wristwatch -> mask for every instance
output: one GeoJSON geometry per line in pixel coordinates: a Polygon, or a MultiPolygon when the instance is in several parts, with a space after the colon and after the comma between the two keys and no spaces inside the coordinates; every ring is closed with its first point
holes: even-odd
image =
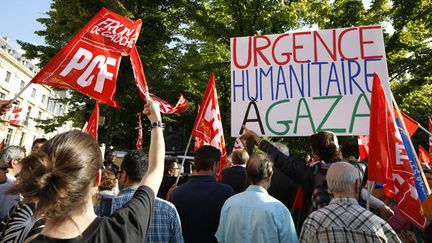
{"type": "Polygon", "coordinates": [[[152,129],[156,127],[159,127],[164,128],[165,126],[164,122],[163,124],[162,121],[158,120],[159,121],[156,121],[152,123],[151,124],[149,129],[151,130],[152,129]]]}

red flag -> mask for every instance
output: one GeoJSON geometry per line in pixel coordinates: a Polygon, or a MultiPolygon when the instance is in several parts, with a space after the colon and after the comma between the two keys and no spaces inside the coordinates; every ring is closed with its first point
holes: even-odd
{"type": "Polygon", "coordinates": [[[16,107],[17,108],[13,109],[10,121],[9,122],[10,124],[15,125],[19,125],[21,121],[21,116],[23,109],[24,108],[20,108],[16,107]]]}
{"type": "Polygon", "coordinates": [[[242,141],[238,138],[236,138],[233,148],[233,151],[238,150],[244,149],[245,147],[242,141]]]}
{"type": "Polygon", "coordinates": [[[369,155],[369,166],[368,173],[370,181],[379,181],[383,183],[385,194],[397,202],[401,213],[411,222],[423,230],[426,226],[426,219],[421,213],[421,205],[414,182],[414,175],[400,134],[395,123],[395,118],[388,102],[380,80],[377,74],[374,74],[373,86],[371,100],[370,123],[370,139],[369,144],[370,148],[369,155]]]}
{"type": "Polygon", "coordinates": [[[138,135],[136,145],[136,149],[142,149],[143,141],[142,123],[142,121],[141,112],[140,114],[139,112],[138,117],[138,135]]]}
{"type": "Polygon", "coordinates": [[[141,29],[141,20],[134,21],[103,8],[72,38],[70,42],[57,53],[32,80],[33,83],[44,84],[59,87],[71,88],[97,100],[118,108],[118,104],[114,99],[116,87],[116,79],[120,62],[122,56],[128,56],[132,49],[136,51],[135,44],[141,29]]]}
{"type": "Polygon", "coordinates": [[[197,149],[197,139],[199,147],[203,145],[210,145],[220,149],[221,153],[221,158],[216,176],[221,180],[222,172],[221,174],[222,169],[227,162],[227,155],[223,132],[219,107],[215,83],[214,79],[214,75],[212,73],[207,87],[197,116],[192,131],[192,135],[195,136],[195,149],[197,149]]]}
{"type": "MultiPolygon", "coordinates": [[[[402,116],[403,120],[404,123],[407,129],[407,131],[410,137],[415,133],[419,126],[419,123],[404,113],[402,112],[400,112],[402,116]]],[[[398,118],[398,116],[396,110],[394,112],[396,118],[398,118]]]]}
{"type": "Polygon", "coordinates": [[[429,139],[429,155],[432,159],[432,119],[429,115],[428,117],[429,131],[430,132],[429,139]]]}
{"type": "Polygon", "coordinates": [[[98,101],[96,101],[94,109],[90,117],[86,127],[85,126],[84,132],[90,135],[97,141],[98,139],[98,133],[99,115],[99,108],[98,101]]]}
{"type": "Polygon", "coordinates": [[[174,107],[164,100],[160,98],[153,94],[149,93],[150,97],[154,100],[158,102],[160,105],[160,107],[161,113],[166,114],[176,114],[184,112],[187,110],[189,105],[187,100],[185,99],[183,95],[181,95],[175,107],[174,107]]]}
{"type": "Polygon", "coordinates": [[[424,148],[420,145],[419,146],[419,150],[418,157],[420,162],[425,163],[431,164],[432,162],[430,157],[426,149],[424,148]]]}
{"type": "Polygon", "coordinates": [[[369,136],[365,135],[361,136],[358,136],[358,146],[360,158],[360,162],[361,161],[368,157],[369,151],[369,136]]]}

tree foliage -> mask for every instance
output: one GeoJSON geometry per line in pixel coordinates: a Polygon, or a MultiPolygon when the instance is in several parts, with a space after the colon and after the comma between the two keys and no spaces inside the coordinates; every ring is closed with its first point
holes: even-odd
{"type": "MultiPolygon", "coordinates": [[[[230,37],[284,33],[282,32],[313,26],[323,29],[376,24],[385,24],[385,39],[389,72],[395,97],[403,110],[425,126],[425,115],[432,113],[431,88],[432,83],[431,36],[432,25],[430,0],[413,0],[408,4],[401,0],[372,0],[370,6],[366,6],[362,0],[338,0],[332,1],[310,0],[252,0],[248,1],[234,0],[157,0],[133,0],[121,1],[95,0],[91,1],[81,0],[54,0],[47,17],[38,20],[46,27],[36,33],[46,38],[46,46],[37,46],[27,43],[21,43],[28,57],[41,59],[41,67],[45,64],[103,7],[133,19],[141,18],[143,22],[142,32],[137,44],[151,92],[170,102],[175,102],[182,92],[190,102],[190,108],[185,114],[165,116],[165,122],[184,126],[187,137],[190,133],[198,106],[201,101],[210,73],[215,73],[224,130],[227,142],[231,145],[230,132],[230,37]]],[[[105,122],[100,131],[100,141],[124,149],[132,148],[136,138],[137,113],[142,109],[143,102],[140,100],[134,82],[130,63],[126,57],[122,62],[117,83],[117,98],[122,108],[119,110],[101,105],[101,115],[105,117],[105,122]]],[[[92,112],[94,102],[72,90],[70,97],[63,101],[71,104],[71,112],[65,117],[57,119],[59,123],[72,119],[79,128],[92,112]]],[[[300,155],[309,152],[308,141],[304,138],[278,139],[287,142],[293,154],[300,155]]],[[[350,137],[340,139],[345,146],[345,155],[356,154],[356,140],[350,137]]],[[[45,129],[52,129],[57,123],[49,124],[45,129]]],[[[415,139],[420,142],[425,138],[421,136],[415,139]]]]}

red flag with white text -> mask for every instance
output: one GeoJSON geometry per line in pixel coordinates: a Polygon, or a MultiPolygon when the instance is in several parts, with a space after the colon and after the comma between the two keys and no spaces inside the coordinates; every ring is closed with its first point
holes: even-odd
{"type": "Polygon", "coordinates": [[[131,50],[136,50],[135,44],[141,29],[141,20],[134,21],[103,8],[56,54],[32,80],[31,82],[59,87],[69,88],[74,89],[86,95],[99,101],[118,108],[118,103],[114,99],[116,88],[116,79],[122,56],[126,56],[130,54],[131,50]]]}
{"type": "Polygon", "coordinates": [[[216,176],[220,181],[222,174],[222,169],[227,162],[227,155],[221,119],[214,76],[212,73],[209,81],[195,121],[194,126],[192,130],[192,135],[195,136],[195,150],[203,145],[210,145],[220,149],[221,153],[221,158],[216,176]]]}
{"type": "Polygon", "coordinates": [[[431,157],[430,158],[429,154],[425,148],[423,148],[420,144],[418,150],[419,148],[418,157],[420,162],[425,163],[432,164],[431,157]]]}
{"type": "Polygon", "coordinates": [[[233,149],[233,151],[244,149],[245,147],[243,143],[240,139],[241,138],[237,137],[234,144],[233,149]]]}
{"type": "Polygon", "coordinates": [[[10,124],[15,125],[19,125],[21,121],[21,117],[23,109],[23,108],[16,107],[16,108],[12,110],[12,114],[10,119],[9,122],[10,124]]]}
{"type": "Polygon", "coordinates": [[[365,135],[360,135],[362,136],[358,136],[358,145],[360,160],[361,161],[368,157],[369,151],[369,136],[365,135]]]}
{"type": "Polygon", "coordinates": [[[142,149],[143,141],[142,123],[142,121],[141,112],[140,114],[139,112],[138,117],[138,135],[136,145],[136,149],[142,149]]]}
{"type": "Polygon", "coordinates": [[[429,155],[432,159],[432,119],[429,115],[428,117],[429,131],[430,135],[429,136],[429,155]]]}
{"type": "Polygon", "coordinates": [[[385,195],[396,201],[401,212],[410,222],[423,229],[426,227],[426,220],[424,216],[421,212],[421,203],[415,187],[414,176],[407,153],[400,134],[395,123],[395,118],[392,109],[388,103],[385,93],[380,80],[376,73],[374,76],[371,100],[370,121],[368,176],[370,181],[378,181],[383,183],[385,195]]]}
{"type": "Polygon", "coordinates": [[[188,109],[189,105],[187,100],[182,94],[180,97],[175,107],[174,107],[166,101],[162,99],[151,93],[149,93],[150,97],[154,100],[158,102],[160,105],[160,109],[161,113],[166,114],[178,114],[184,112],[188,109]]]}
{"type": "MultiPolygon", "coordinates": [[[[407,131],[410,137],[412,137],[412,136],[418,128],[419,127],[419,123],[404,113],[402,112],[400,112],[402,116],[403,120],[404,123],[407,129],[407,131]]],[[[395,110],[394,114],[397,114],[395,110]]]]}
{"type": "Polygon", "coordinates": [[[99,115],[99,108],[98,101],[96,101],[94,109],[90,117],[84,130],[84,132],[90,135],[97,141],[98,141],[98,133],[99,115]]]}

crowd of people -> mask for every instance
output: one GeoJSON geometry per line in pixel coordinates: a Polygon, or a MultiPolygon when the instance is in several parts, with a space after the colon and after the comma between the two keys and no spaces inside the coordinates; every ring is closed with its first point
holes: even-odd
{"type": "Polygon", "coordinates": [[[365,177],[368,162],[343,158],[337,138],[332,132],[320,132],[310,137],[311,154],[298,161],[290,156],[288,148],[283,144],[270,142],[261,138],[253,131],[246,128],[241,140],[254,140],[261,152],[249,153],[244,149],[234,151],[231,155],[232,166],[223,170],[222,181],[217,181],[215,176],[221,157],[220,150],[209,145],[205,145],[195,151],[192,173],[183,177],[176,184],[176,178],[183,169],[175,158],[166,156],[159,107],[156,102],[149,100],[143,111],[152,125],[149,151],[133,150],[127,153],[119,165],[115,162],[116,154],[107,150],[103,157],[97,141],[81,131],[72,131],[60,134],[50,139],[36,139],[28,155],[22,147],[10,145],[0,151],[0,242],[184,242],[191,243],[222,242],[413,242],[417,241],[432,242],[430,225],[424,232],[416,231],[398,211],[397,205],[391,204],[378,194],[370,195],[365,188],[365,177]],[[366,200],[370,203],[370,211],[365,206],[366,200]]]}

